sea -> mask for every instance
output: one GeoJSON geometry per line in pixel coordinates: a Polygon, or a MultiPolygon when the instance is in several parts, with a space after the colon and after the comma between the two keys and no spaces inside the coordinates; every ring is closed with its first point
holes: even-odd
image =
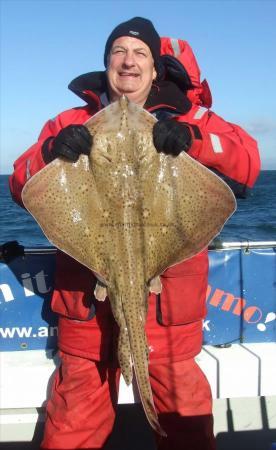
{"type": "MultiPolygon", "coordinates": [[[[253,189],[248,191],[248,195],[246,199],[238,199],[238,205],[237,210],[224,227],[217,239],[228,242],[247,241],[276,241],[276,170],[262,170],[253,189]]],[[[0,221],[0,244],[15,240],[26,248],[31,248],[39,246],[44,247],[51,245],[32,216],[14,202],[11,197],[8,185],[8,175],[0,175],[0,206],[1,210],[0,221]]]]}

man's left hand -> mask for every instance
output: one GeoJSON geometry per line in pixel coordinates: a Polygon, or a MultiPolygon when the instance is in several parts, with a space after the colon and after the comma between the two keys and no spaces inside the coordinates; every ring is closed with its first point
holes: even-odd
{"type": "Polygon", "coordinates": [[[187,152],[190,148],[192,143],[192,137],[191,132],[189,128],[186,124],[176,121],[172,119],[166,119],[156,122],[153,128],[153,139],[154,145],[158,153],[162,152],[163,153],[175,156],[177,156],[183,151],[187,152]]]}

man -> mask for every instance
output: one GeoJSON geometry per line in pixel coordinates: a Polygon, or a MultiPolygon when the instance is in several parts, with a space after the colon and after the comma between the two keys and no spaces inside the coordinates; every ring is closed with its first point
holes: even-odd
{"type": "MultiPolygon", "coordinates": [[[[244,131],[235,125],[228,123],[203,107],[203,96],[194,105],[187,96],[198,87],[190,74],[195,67],[194,61],[188,71],[174,56],[160,56],[162,51],[160,38],[150,21],[137,17],[119,25],[113,30],[106,43],[104,58],[107,71],[81,75],[68,86],[88,103],[84,106],[68,110],[46,123],[37,142],[15,162],[15,171],[10,180],[10,186],[14,199],[21,204],[21,191],[28,178],[59,156],[75,162],[81,153],[89,154],[93,139],[82,124],[100,109],[124,94],[132,101],[144,107],[159,119],[153,129],[153,140],[157,151],[177,156],[183,150],[221,175],[243,196],[246,185],[252,186],[258,174],[259,160],[256,142],[244,131]]],[[[42,449],[103,448],[114,424],[119,377],[118,364],[116,358],[116,343],[118,328],[112,316],[108,300],[99,303],[93,296],[96,279],[89,270],[62,253],[58,251],[55,287],[52,302],[52,310],[59,314],[59,345],[61,365],[56,374],[51,396],[47,406],[47,415],[42,449]]],[[[158,449],[210,450],[215,448],[212,426],[212,408],[210,387],[204,375],[193,359],[200,352],[202,343],[202,321],[206,313],[205,303],[208,269],[207,250],[194,257],[163,272],[161,296],[150,294],[146,330],[150,351],[149,373],[154,400],[160,423],[169,437],[157,440],[158,449]]],[[[168,48],[168,39],[164,41],[168,48]]]]}

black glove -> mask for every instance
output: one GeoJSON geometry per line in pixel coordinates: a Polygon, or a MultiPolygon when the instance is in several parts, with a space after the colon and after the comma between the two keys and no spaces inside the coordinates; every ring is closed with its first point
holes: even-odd
{"type": "Polygon", "coordinates": [[[16,258],[20,256],[25,256],[24,247],[21,245],[16,241],[10,241],[0,246],[0,260],[2,260],[7,264],[9,263],[16,258]]]}
{"type": "Polygon", "coordinates": [[[55,138],[51,137],[46,140],[43,144],[42,148],[42,152],[43,158],[45,163],[49,163],[54,159],[60,156],[64,157],[70,161],[75,162],[78,160],[80,154],[84,154],[89,155],[91,150],[93,139],[88,130],[85,126],[81,125],[69,125],[61,130],[55,138]]]}
{"type": "Polygon", "coordinates": [[[153,139],[154,145],[158,153],[162,152],[163,153],[172,155],[177,156],[183,151],[187,152],[190,148],[192,143],[192,137],[191,132],[189,128],[186,124],[176,121],[172,119],[164,119],[156,122],[153,128],[153,139]]]}

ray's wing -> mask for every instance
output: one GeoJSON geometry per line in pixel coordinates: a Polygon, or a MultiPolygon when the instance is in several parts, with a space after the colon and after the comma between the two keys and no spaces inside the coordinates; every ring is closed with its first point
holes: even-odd
{"type": "MultiPolygon", "coordinates": [[[[101,201],[94,178],[89,158],[82,154],[76,163],[72,163],[61,158],[56,159],[31,178],[26,184],[22,193],[22,199],[25,207],[33,216],[39,224],[49,241],[66,253],[95,272],[102,281],[108,284],[107,256],[103,251],[104,235],[101,225],[102,210],[101,201]]],[[[95,134],[105,121],[105,110],[95,115],[90,127],[95,134]]]]}
{"type": "MultiPolygon", "coordinates": [[[[183,152],[177,157],[156,153],[155,149],[149,138],[147,144],[146,154],[151,155],[150,160],[142,159],[140,169],[140,180],[142,203],[142,222],[144,230],[144,243],[145,262],[147,281],[160,274],[167,268],[175,264],[191,257],[203,250],[220,231],[228,219],[236,209],[236,200],[231,190],[218,176],[183,152]]],[[[149,118],[145,114],[145,128],[149,118]]],[[[151,132],[152,124],[148,128],[147,133],[151,132]]]]}

